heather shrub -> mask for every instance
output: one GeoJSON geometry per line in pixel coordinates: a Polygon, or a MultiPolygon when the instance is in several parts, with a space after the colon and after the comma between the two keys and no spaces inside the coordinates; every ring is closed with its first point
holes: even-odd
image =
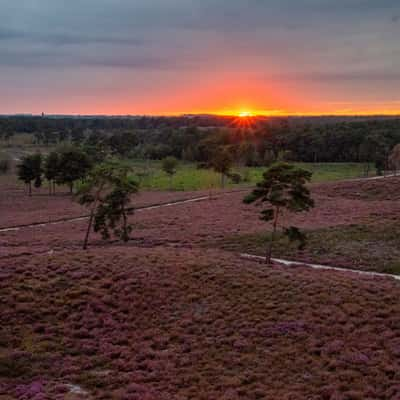
{"type": "Polygon", "coordinates": [[[14,352],[0,356],[0,377],[5,378],[17,378],[21,377],[25,375],[29,372],[29,360],[25,357],[24,353],[14,352]]]}
{"type": "Polygon", "coordinates": [[[229,177],[231,181],[235,184],[238,184],[242,182],[243,181],[242,176],[238,173],[233,173],[229,174],[229,177]]]}

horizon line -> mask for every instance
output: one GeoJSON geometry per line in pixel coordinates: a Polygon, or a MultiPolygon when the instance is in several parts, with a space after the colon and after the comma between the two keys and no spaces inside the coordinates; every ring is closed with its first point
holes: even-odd
{"type": "MultiPolygon", "coordinates": [[[[9,117],[73,117],[77,118],[82,117],[97,117],[130,118],[150,117],[151,118],[163,118],[207,116],[236,118],[240,116],[235,113],[204,112],[184,113],[167,113],[153,114],[149,113],[145,114],[110,114],[98,113],[90,114],[68,113],[30,113],[19,112],[15,113],[0,113],[0,118],[9,117]]],[[[279,114],[255,113],[246,117],[247,118],[301,118],[307,117],[311,118],[332,117],[392,117],[400,117],[400,111],[398,112],[387,112],[369,113],[365,112],[357,113],[306,113],[285,113],[279,114]]]]}

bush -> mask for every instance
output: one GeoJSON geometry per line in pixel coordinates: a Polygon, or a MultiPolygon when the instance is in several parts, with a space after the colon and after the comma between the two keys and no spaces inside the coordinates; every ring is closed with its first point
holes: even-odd
{"type": "Polygon", "coordinates": [[[238,184],[242,182],[243,180],[242,176],[238,173],[232,173],[228,175],[231,180],[234,184],[238,184]]]}
{"type": "Polygon", "coordinates": [[[0,174],[5,174],[9,172],[11,168],[11,160],[8,158],[2,158],[4,159],[0,159],[0,174]]]}
{"type": "Polygon", "coordinates": [[[246,183],[251,181],[251,175],[249,169],[245,169],[243,173],[242,179],[244,183],[245,181],[246,183]]]}
{"type": "Polygon", "coordinates": [[[208,169],[209,166],[208,165],[206,162],[198,162],[196,168],[199,170],[204,169],[208,169]]]}

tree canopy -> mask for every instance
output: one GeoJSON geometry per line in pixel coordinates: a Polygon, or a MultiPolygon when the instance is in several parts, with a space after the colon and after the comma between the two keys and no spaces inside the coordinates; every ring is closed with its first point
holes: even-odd
{"type": "Polygon", "coordinates": [[[130,168],[122,163],[115,160],[109,160],[101,164],[95,166],[89,173],[84,183],[78,190],[76,197],[77,201],[82,205],[88,207],[91,211],[83,247],[85,249],[87,246],[89,235],[93,225],[93,231],[101,233],[103,239],[109,239],[111,235],[110,231],[117,237],[125,242],[129,240],[129,236],[132,230],[131,226],[128,222],[128,216],[133,213],[133,208],[129,206],[132,195],[139,191],[138,183],[129,176],[130,168]]]}
{"type": "Polygon", "coordinates": [[[32,181],[34,181],[34,187],[40,187],[42,183],[42,156],[39,152],[35,154],[25,156],[22,160],[18,165],[17,170],[18,179],[28,185],[29,194],[31,197],[32,191],[32,181]]]}

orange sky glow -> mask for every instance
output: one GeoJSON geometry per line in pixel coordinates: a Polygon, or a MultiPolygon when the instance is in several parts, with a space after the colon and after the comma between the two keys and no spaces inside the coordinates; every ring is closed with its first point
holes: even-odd
{"type": "Polygon", "coordinates": [[[400,115],[400,54],[398,50],[398,39],[400,31],[399,4],[393,0],[368,1],[330,0],[273,0],[231,1],[135,0],[67,2],[59,0],[23,1],[4,0],[1,8],[3,23],[0,29],[0,114],[15,114],[126,115],[171,115],[194,114],[289,116],[306,115],[400,115]]]}

